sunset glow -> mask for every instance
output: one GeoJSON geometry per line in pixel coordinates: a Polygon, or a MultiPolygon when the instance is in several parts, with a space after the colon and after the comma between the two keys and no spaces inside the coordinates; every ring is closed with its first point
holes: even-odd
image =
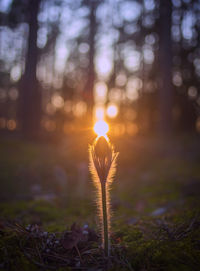
{"type": "Polygon", "coordinates": [[[99,121],[97,121],[94,126],[94,130],[95,132],[98,136],[102,136],[106,137],[107,132],[109,131],[109,127],[107,123],[105,121],[101,120],[99,121]]]}

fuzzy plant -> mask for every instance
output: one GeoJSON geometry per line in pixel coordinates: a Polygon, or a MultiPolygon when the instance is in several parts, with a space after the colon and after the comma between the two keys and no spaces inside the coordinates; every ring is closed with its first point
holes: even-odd
{"type": "Polygon", "coordinates": [[[97,189],[98,195],[98,199],[97,204],[99,211],[100,218],[101,224],[102,240],[102,244],[104,248],[105,254],[107,256],[109,256],[110,250],[110,242],[109,238],[110,232],[110,196],[109,192],[110,188],[110,183],[111,185],[116,169],[116,159],[119,154],[115,152],[113,147],[106,136],[100,136],[95,139],[94,143],[90,146],[89,150],[90,162],[90,170],[92,174],[92,178],[97,189]]]}

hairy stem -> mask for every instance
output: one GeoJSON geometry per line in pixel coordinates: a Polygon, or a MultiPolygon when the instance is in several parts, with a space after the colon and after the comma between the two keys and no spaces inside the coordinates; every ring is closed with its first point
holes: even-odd
{"type": "Polygon", "coordinates": [[[102,202],[103,219],[103,226],[104,242],[104,248],[106,256],[109,256],[109,244],[108,227],[108,221],[107,206],[107,202],[106,187],[106,183],[103,183],[102,181],[101,186],[102,202]]]}

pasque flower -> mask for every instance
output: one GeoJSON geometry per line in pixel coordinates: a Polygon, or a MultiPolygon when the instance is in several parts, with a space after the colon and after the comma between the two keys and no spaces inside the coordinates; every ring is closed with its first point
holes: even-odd
{"type": "Polygon", "coordinates": [[[105,182],[109,180],[107,180],[108,178],[110,172],[111,174],[111,169],[113,172],[113,166],[114,166],[117,155],[118,154],[114,152],[113,148],[109,142],[108,142],[104,136],[102,136],[98,138],[97,139],[91,147],[91,150],[92,160],[94,164],[94,170],[95,170],[100,182],[105,182]]]}
{"type": "Polygon", "coordinates": [[[107,138],[103,136],[99,136],[90,147],[89,151],[90,155],[90,170],[99,193],[99,197],[98,206],[99,206],[102,229],[102,236],[104,248],[106,256],[109,256],[110,245],[109,244],[109,236],[110,220],[109,197],[109,186],[114,176],[116,163],[116,159],[118,155],[114,150],[113,146],[112,146],[107,138]]]}

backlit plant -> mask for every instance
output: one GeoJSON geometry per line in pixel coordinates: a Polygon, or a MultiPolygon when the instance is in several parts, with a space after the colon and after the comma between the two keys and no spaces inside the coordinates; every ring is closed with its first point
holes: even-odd
{"type": "Polygon", "coordinates": [[[98,199],[97,204],[99,209],[99,213],[101,222],[102,238],[102,242],[106,256],[109,256],[110,246],[110,242],[109,238],[110,232],[110,196],[109,192],[111,183],[115,173],[116,165],[116,159],[118,155],[115,151],[108,138],[106,134],[108,130],[108,126],[105,122],[101,121],[102,122],[97,123],[94,129],[98,136],[90,147],[89,149],[90,161],[90,170],[92,174],[93,180],[96,186],[98,193],[98,199]]]}

